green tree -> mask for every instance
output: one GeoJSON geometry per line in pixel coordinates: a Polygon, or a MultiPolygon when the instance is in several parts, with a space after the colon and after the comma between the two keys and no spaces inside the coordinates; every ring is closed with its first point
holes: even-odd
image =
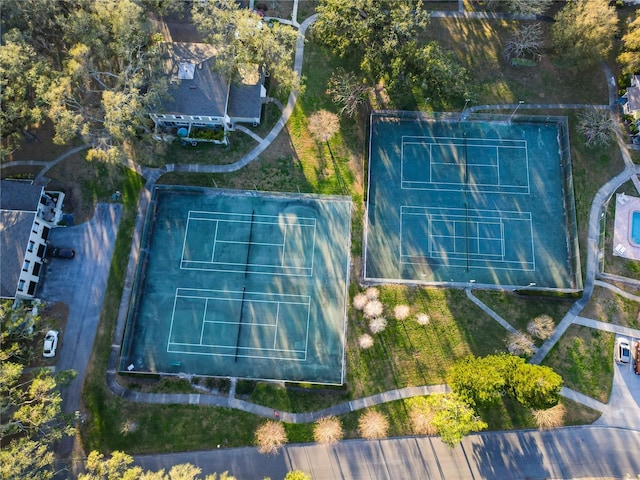
{"type": "Polygon", "coordinates": [[[563,9],[556,15],[555,22],[552,27],[552,41],[558,60],[569,67],[584,69],[589,68],[607,56],[612,50],[614,36],[618,30],[618,19],[615,8],[609,5],[608,0],[574,0],[567,3],[563,9]]]}
{"type": "Polygon", "coordinates": [[[563,383],[562,377],[556,373],[549,367],[522,363],[509,372],[507,382],[510,393],[514,398],[526,407],[539,410],[550,408],[558,404],[560,391],[562,387],[563,383]]]}
{"type": "Polygon", "coordinates": [[[38,332],[41,328],[41,319],[38,315],[34,314],[32,308],[24,308],[20,307],[14,308],[11,301],[2,301],[0,304],[0,361],[12,360],[21,364],[25,364],[32,359],[33,353],[32,341],[34,334],[38,332]]]}
{"type": "MultiPolygon", "coordinates": [[[[87,0],[68,1],[46,0],[8,1],[12,7],[3,9],[3,18],[6,22],[7,32],[14,43],[21,32],[25,45],[21,48],[29,60],[30,76],[25,77],[22,88],[34,98],[18,108],[34,111],[22,122],[32,124],[45,113],[55,125],[55,143],[66,143],[79,135],[93,147],[90,157],[116,158],[120,145],[138,135],[150,132],[148,113],[166,91],[166,84],[159,73],[160,48],[156,36],[152,35],[148,18],[143,9],[131,0],[105,0],[98,2],[87,0]],[[40,86],[39,95],[34,95],[29,85],[40,86]],[[32,52],[37,52],[37,62],[33,59],[32,52]]],[[[8,65],[15,56],[16,45],[12,45],[13,50],[6,55],[8,65]]],[[[19,123],[14,129],[25,126],[19,123]]],[[[8,92],[15,97],[17,92],[8,92]]]]}
{"type": "Polygon", "coordinates": [[[0,449],[0,478],[4,479],[21,480],[48,480],[54,477],[54,470],[55,454],[48,444],[40,441],[23,437],[11,441],[0,449]]]}
{"type": "Polygon", "coordinates": [[[500,361],[500,357],[493,356],[483,357],[476,357],[472,355],[456,361],[450,370],[448,376],[448,383],[453,391],[460,397],[472,405],[493,403],[500,399],[505,386],[505,380],[500,361]]]}
{"type": "Polygon", "coordinates": [[[41,122],[45,116],[46,108],[43,98],[43,94],[46,90],[49,76],[49,67],[47,63],[42,61],[33,47],[25,42],[21,32],[17,30],[12,30],[4,35],[4,44],[0,46],[0,103],[2,107],[0,111],[0,130],[3,138],[0,155],[11,153],[22,139],[24,131],[41,122]]]}
{"type": "Polygon", "coordinates": [[[419,42],[420,35],[426,30],[429,22],[429,14],[424,8],[422,0],[411,0],[400,2],[392,0],[363,0],[356,5],[340,0],[323,0],[317,10],[318,18],[313,27],[314,34],[319,41],[327,45],[339,56],[359,59],[361,69],[369,75],[373,82],[382,82],[393,96],[405,95],[414,88],[418,88],[427,96],[449,99],[464,95],[468,87],[467,71],[459,65],[451,53],[443,51],[435,41],[424,45],[419,42]]]}
{"type": "Polygon", "coordinates": [[[284,480],[312,480],[311,476],[299,470],[294,470],[296,471],[291,471],[287,473],[287,474],[284,478],[284,480]]]}
{"type": "Polygon", "coordinates": [[[472,407],[468,405],[465,401],[455,394],[433,394],[428,396],[420,407],[424,410],[430,412],[430,424],[435,430],[443,442],[453,448],[462,440],[462,438],[470,433],[482,430],[487,428],[487,424],[480,419],[475,413],[472,407]]]}
{"type": "Polygon", "coordinates": [[[618,61],[622,64],[622,68],[624,73],[632,74],[640,72],[640,16],[637,16],[632,22],[627,25],[627,31],[622,37],[622,52],[618,57],[618,61]]]}
{"type": "Polygon", "coordinates": [[[218,49],[214,64],[214,68],[230,81],[236,83],[241,83],[243,70],[263,65],[269,74],[277,83],[277,87],[282,91],[300,88],[300,79],[293,67],[293,52],[298,36],[297,31],[290,26],[276,22],[267,23],[256,13],[239,5],[235,0],[210,0],[206,2],[194,2],[192,13],[193,19],[197,27],[206,37],[208,41],[218,49]]]}

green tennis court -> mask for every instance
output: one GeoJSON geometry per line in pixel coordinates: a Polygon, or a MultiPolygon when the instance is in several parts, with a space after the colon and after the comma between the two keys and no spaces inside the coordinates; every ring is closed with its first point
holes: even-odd
{"type": "Polygon", "coordinates": [[[217,376],[337,384],[344,382],[344,343],[348,280],[351,202],[349,198],[257,193],[159,186],[155,191],[143,241],[143,251],[121,352],[120,370],[135,373],[185,373],[203,376],[217,376]]]}
{"type": "Polygon", "coordinates": [[[408,112],[378,112],[371,116],[370,155],[364,261],[364,279],[371,283],[473,284],[511,288],[529,287],[558,289],[570,291],[581,289],[574,205],[566,122],[563,117],[529,117],[512,122],[508,117],[485,117],[463,121],[453,116],[434,117],[408,112]]]}

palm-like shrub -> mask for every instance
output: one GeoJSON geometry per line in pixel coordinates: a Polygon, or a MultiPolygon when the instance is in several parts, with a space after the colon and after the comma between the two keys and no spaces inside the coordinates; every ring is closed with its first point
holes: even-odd
{"type": "Polygon", "coordinates": [[[543,314],[530,321],[527,327],[527,331],[533,336],[545,340],[550,337],[553,332],[554,328],[554,321],[549,315],[543,314]]]}
{"type": "Polygon", "coordinates": [[[368,299],[371,300],[377,300],[379,296],[379,292],[377,288],[375,287],[370,287],[366,289],[365,293],[368,299]]]}
{"type": "Polygon", "coordinates": [[[339,442],[343,437],[343,429],[340,420],[334,416],[330,416],[321,418],[315,422],[314,431],[314,440],[319,443],[324,444],[333,444],[339,442]]]}
{"type": "Polygon", "coordinates": [[[389,421],[385,415],[375,410],[369,410],[360,416],[358,423],[358,431],[361,437],[367,439],[379,439],[387,437],[389,426],[389,421]]]}
{"type": "Polygon", "coordinates": [[[370,331],[374,334],[380,333],[386,329],[387,325],[387,320],[383,317],[376,317],[372,319],[371,319],[369,323],[369,327],[370,331]]]}
{"type": "Polygon", "coordinates": [[[383,312],[383,304],[378,300],[373,300],[368,302],[365,306],[363,310],[364,316],[368,318],[373,318],[381,316],[383,312]]]}
{"type": "Polygon", "coordinates": [[[372,336],[366,333],[362,335],[358,338],[358,343],[361,349],[367,349],[371,348],[374,344],[374,341],[372,336]]]}
{"type": "Polygon", "coordinates": [[[566,409],[563,404],[559,403],[552,408],[539,410],[533,409],[531,411],[533,417],[536,424],[539,429],[546,429],[560,427],[564,425],[564,417],[566,413],[566,409]]]}
{"type": "Polygon", "coordinates": [[[410,307],[406,305],[402,304],[394,306],[394,315],[395,319],[399,320],[403,320],[409,317],[410,313],[410,307]]]}
{"type": "Polygon", "coordinates": [[[273,455],[277,454],[282,447],[286,444],[288,439],[283,424],[279,422],[268,420],[259,427],[258,428],[255,433],[255,440],[258,450],[262,454],[273,455]]]}
{"type": "Polygon", "coordinates": [[[355,295],[353,299],[353,305],[354,309],[359,310],[361,310],[360,311],[364,309],[369,300],[365,293],[360,293],[356,295],[355,295]]]}
{"type": "Polygon", "coordinates": [[[529,336],[525,334],[519,333],[511,334],[508,336],[507,345],[508,350],[511,354],[519,356],[528,356],[532,354],[534,350],[534,346],[533,342],[529,336]]]}
{"type": "Polygon", "coordinates": [[[424,313],[419,313],[416,317],[416,321],[421,325],[426,325],[430,323],[430,316],[424,313]]]}

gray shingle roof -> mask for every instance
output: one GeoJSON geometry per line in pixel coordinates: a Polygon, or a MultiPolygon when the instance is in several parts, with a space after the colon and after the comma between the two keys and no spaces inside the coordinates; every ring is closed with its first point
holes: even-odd
{"type": "Polygon", "coordinates": [[[14,298],[25,255],[25,250],[27,246],[31,230],[36,213],[32,212],[13,210],[0,210],[0,257],[1,261],[0,276],[0,297],[5,298],[14,298]]]}
{"type": "Polygon", "coordinates": [[[628,106],[629,110],[633,111],[638,112],[640,111],[640,87],[629,87],[627,90],[628,106]]]}
{"type": "Polygon", "coordinates": [[[10,180],[2,180],[0,183],[0,210],[14,210],[31,211],[36,212],[43,190],[42,186],[33,185],[29,182],[10,180]]]}
{"type": "Polygon", "coordinates": [[[213,46],[201,43],[185,43],[177,42],[167,44],[167,51],[165,65],[165,72],[170,78],[169,94],[174,99],[165,103],[161,113],[167,113],[193,115],[223,116],[226,110],[229,85],[222,76],[213,70],[213,64],[216,52],[213,46]],[[193,79],[179,79],[180,66],[183,62],[195,64],[193,79]]]}

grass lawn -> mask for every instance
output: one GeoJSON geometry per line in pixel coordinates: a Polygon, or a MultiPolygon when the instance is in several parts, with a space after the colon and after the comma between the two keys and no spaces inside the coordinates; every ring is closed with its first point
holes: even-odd
{"type": "Polygon", "coordinates": [[[564,335],[544,359],[543,364],[550,367],[563,377],[565,386],[580,392],[604,403],[608,402],[613,380],[613,353],[615,334],[601,331],[578,325],[571,325],[564,335]]]}
{"type": "Polygon", "coordinates": [[[636,302],[630,300],[615,293],[608,289],[596,286],[594,290],[594,294],[585,308],[580,315],[604,322],[637,329],[640,328],[640,305],[636,302]]]}
{"type": "MultiPolygon", "coordinates": [[[[557,326],[572,305],[574,300],[548,298],[550,297],[526,296],[518,295],[510,292],[474,290],[474,295],[502,317],[515,328],[521,332],[526,333],[528,324],[532,320],[541,315],[549,315],[557,326]]],[[[540,346],[543,342],[534,338],[536,345],[540,346]]]]}

